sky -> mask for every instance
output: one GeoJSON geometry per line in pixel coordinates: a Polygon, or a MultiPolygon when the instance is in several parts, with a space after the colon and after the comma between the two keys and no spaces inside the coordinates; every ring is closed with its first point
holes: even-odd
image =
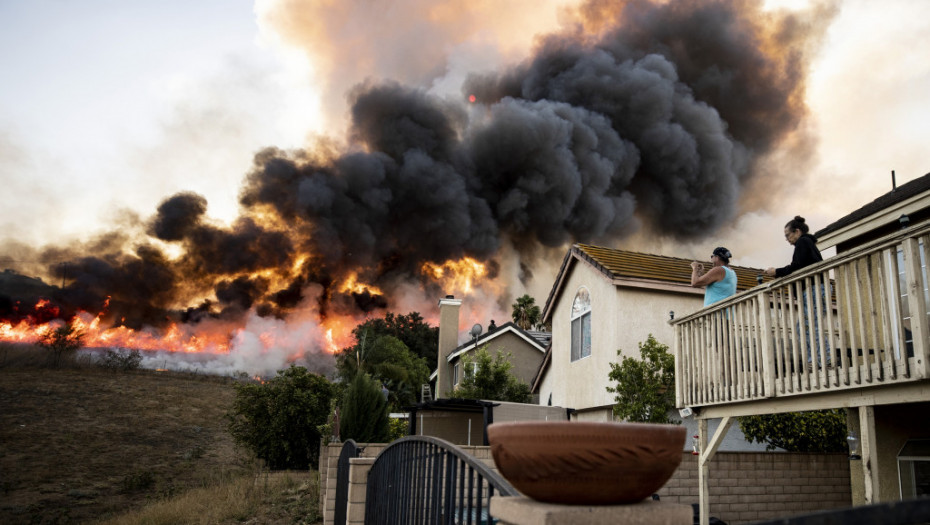
{"type": "MultiPolygon", "coordinates": [[[[560,28],[569,0],[445,1],[408,0],[403,2],[264,0],[172,0],[127,2],[116,0],[0,0],[0,244],[13,242],[36,247],[85,241],[118,225],[140,224],[152,215],[161,201],[181,191],[192,191],[207,197],[209,217],[220,222],[236,218],[240,189],[256,152],[271,145],[288,151],[328,140],[340,143],[346,126],[346,91],[366,79],[388,79],[425,88],[440,96],[458,96],[466,74],[515,64],[530,52],[536,36],[560,28]]],[[[805,74],[808,115],[804,122],[810,158],[799,164],[788,158],[745,200],[733,221],[699,241],[631,237],[632,247],[666,255],[706,259],[714,246],[725,244],[734,254],[733,264],[760,267],[787,264],[792,248],[783,241],[782,225],[796,214],[804,215],[814,231],[890,190],[892,169],[899,185],[930,172],[927,144],[930,132],[930,59],[925,38],[930,31],[930,2],[899,0],[841,0],[829,3],[786,1],[766,3],[767,9],[835,9],[805,74]]],[[[544,300],[560,258],[531,285],[528,292],[544,300]]]]}

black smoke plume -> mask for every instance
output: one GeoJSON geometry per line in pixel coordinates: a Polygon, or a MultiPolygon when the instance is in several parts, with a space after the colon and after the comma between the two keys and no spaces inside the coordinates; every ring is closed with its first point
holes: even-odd
{"type": "Polygon", "coordinates": [[[248,311],[281,318],[310,297],[304,292],[312,287],[319,312],[361,315],[391,306],[391,298],[412,282],[432,297],[443,293],[422,271],[423,263],[470,257],[490,263],[493,272],[503,244],[517,247],[522,275],[532,275],[532,256],[540,248],[558,248],[573,242],[614,243],[639,227],[682,240],[706,237],[733,218],[744,187],[755,176],[759,162],[797,128],[805,115],[803,74],[809,45],[818,36],[796,17],[761,12],[757,1],[742,0],[653,2],[632,0],[624,2],[591,1],[579,8],[578,23],[568,31],[543,38],[533,56],[508,70],[470,75],[459,100],[443,99],[420,88],[388,81],[362,83],[352,91],[347,149],[334,153],[266,149],[256,154],[240,194],[242,216],[231,226],[212,225],[206,217],[206,199],[186,192],[165,199],[148,223],[148,239],[73,256],[51,270],[66,283],[53,294],[63,311],[93,310],[110,296],[109,322],[134,326],[239,316],[248,311]],[[351,272],[380,291],[352,291],[338,287],[351,272]],[[169,258],[162,250],[165,242],[181,250],[182,256],[169,258]]]}

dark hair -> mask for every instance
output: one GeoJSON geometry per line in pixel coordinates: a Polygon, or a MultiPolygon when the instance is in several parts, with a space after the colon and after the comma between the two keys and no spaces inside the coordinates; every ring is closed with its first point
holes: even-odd
{"type": "Polygon", "coordinates": [[[725,263],[729,263],[729,259],[733,256],[730,251],[724,247],[716,247],[712,253],[714,255],[724,260],[725,263]]]}
{"type": "Polygon", "coordinates": [[[804,234],[809,233],[809,228],[805,221],[803,217],[799,216],[795,216],[795,218],[788,222],[785,226],[785,228],[788,228],[792,231],[796,230],[800,230],[804,234]]]}

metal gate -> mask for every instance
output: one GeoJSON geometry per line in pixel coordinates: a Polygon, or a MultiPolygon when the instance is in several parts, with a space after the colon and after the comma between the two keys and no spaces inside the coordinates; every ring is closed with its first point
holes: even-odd
{"type": "Polygon", "coordinates": [[[359,456],[362,448],[357,446],[355,440],[348,439],[344,444],[337,463],[337,479],[334,514],[334,525],[345,525],[347,520],[348,486],[349,488],[349,460],[359,456]]]}
{"type": "Polygon", "coordinates": [[[519,494],[507,481],[485,464],[451,443],[429,436],[409,436],[395,441],[378,455],[368,475],[365,515],[365,525],[418,525],[425,524],[448,525],[490,525],[498,522],[488,512],[490,500],[494,495],[515,496],[519,494]]]}

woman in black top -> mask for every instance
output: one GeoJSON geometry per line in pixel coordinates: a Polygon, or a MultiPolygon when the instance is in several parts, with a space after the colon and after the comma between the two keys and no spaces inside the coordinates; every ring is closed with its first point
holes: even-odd
{"type": "MultiPolygon", "coordinates": [[[[786,266],[778,268],[772,267],[766,269],[764,273],[771,276],[782,277],[823,260],[822,256],[816,245],[816,238],[809,233],[809,228],[803,217],[797,216],[784,226],[785,239],[795,247],[791,263],[786,266]]],[[[807,362],[808,370],[812,369],[812,361],[810,325],[817,326],[818,311],[825,312],[826,307],[824,287],[822,283],[819,290],[820,304],[813,304],[813,316],[808,312],[806,283],[798,283],[802,291],[801,296],[801,314],[804,325],[804,345],[807,351],[807,362]]],[[[828,368],[832,368],[832,358],[828,340],[824,336],[822,344],[826,351],[826,364],[828,368]]],[[[816,365],[820,367],[821,359],[820,350],[822,342],[815,337],[813,342],[816,347],[816,365]]]]}
{"type": "Polygon", "coordinates": [[[816,245],[816,238],[809,233],[809,228],[803,217],[797,216],[784,226],[785,239],[794,247],[794,253],[790,264],[780,268],[770,267],[763,272],[767,275],[779,277],[788,275],[797,270],[823,260],[822,256],[816,245]]]}

